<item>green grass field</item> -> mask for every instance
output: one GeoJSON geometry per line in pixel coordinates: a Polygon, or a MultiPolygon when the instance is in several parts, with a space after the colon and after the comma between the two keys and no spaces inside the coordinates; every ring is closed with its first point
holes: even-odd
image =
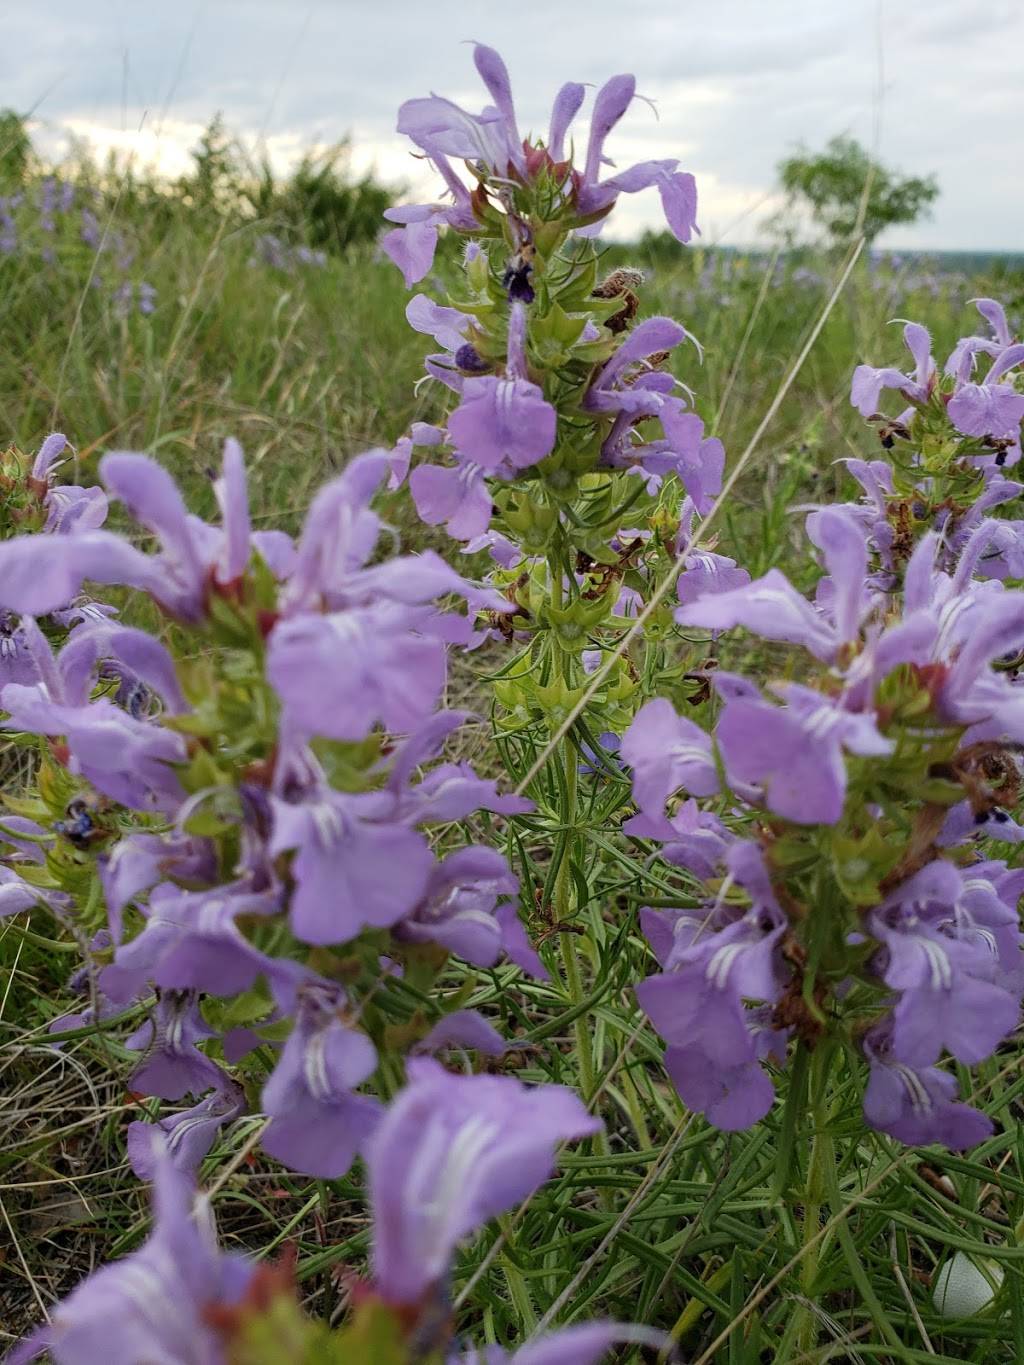
{"type": "MultiPolygon", "coordinates": [[[[997,1159],[946,1156],[941,1181],[921,1156],[871,1134],[837,1175],[841,1207],[826,1226],[813,1264],[802,1258],[801,1213],[774,1192],[779,1144],[810,1145],[809,1125],[787,1134],[775,1114],[750,1132],[723,1136],[685,1112],[657,1062],[661,1049],[628,990],[643,971],[646,948],[628,916],[640,893],[611,832],[590,854],[595,894],[582,958],[610,1143],[603,1156],[574,1152],[525,1211],[502,1219],[500,1245],[489,1262],[490,1234],[462,1253],[455,1291],[468,1293],[460,1322],[478,1338],[522,1338],[548,1317],[609,1316],[675,1329],[683,1360],[748,1365],[762,1361],[1016,1361],[1024,1359],[1020,1232],[1024,1224],[1024,1147],[1011,1130],[997,1159]],[[927,1277],[956,1249],[979,1255],[992,1244],[1013,1291],[1002,1314],[949,1328],[933,1309],[927,1277]],[[798,1356],[787,1330],[800,1303],[819,1320],[819,1347],[798,1356]]],[[[156,288],[154,311],[122,313],[112,292],[107,261],[60,220],[52,262],[39,234],[1,258],[0,441],[32,451],[49,430],[63,430],[77,448],[85,483],[106,449],[148,450],[180,477],[200,515],[212,510],[211,474],[225,436],[237,435],[247,452],[255,514],[295,527],[315,487],[363,448],[394,443],[411,421],[434,415],[432,385],[417,385],[429,342],[406,326],[401,276],[367,244],[330,254],[325,264],[280,269],[259,258],[259,236],[274,225],[173,208],[158,216],[107,199],[100,227],[132,243],[131,277],[156,288]]],[[[0,924],[0,1347],[16,1337],[90,1268],[137,1245],[147,1225],[147,1199],[125,1163],[124,1126],[147,1106],[124,1090],[130,1055],[104,1030],[86,1030],[56,1051],[45,1041],[46,1022],[70,1006],[64,982],[78,960],[74,942],[49,940],[12,919],[0,924]]],[[[916,262],[872,264],[859,264],[734,493],[719,527],[720,547],[755,573],[792,563],[803,534],[794,508],[843,488],[842,457],[875,455],[870,431],[848,405],[850,375],[856,363],[897,364],[901,342],[890,318],[915,318],[931,328],[940,358],[970,322],[970,297],[993,293],[1018,317],[1024,304],[1024,277],[998,265],[969,277],[916,262]]],[[[608,266],[628,262],[646,271],[641,310],[678,316],[704,347],[684,349],[678,373],[695,391],[697,408],[734,460],[747,446],[823,309],[838,269],[827,260],[661,247],[608,246],[608,266]]],[[[358,1171],[337,1182],[307,1181],[247,1152],[254,1120],[239,1121],[205,1164],[225,1242],[267,1255],[294,1241],[304,1301],[313,1313],[341,1317],[347,1293],[343,1271],[361,1267],[368,1235],[358,1171]]],[[[572,1010],[559,982],[504,987],[504,969],[475,974],[469,1002],[503,1010],[521,1076],[578,1084],[572,1010]]],[[[996,1102],[1018,1117],[1018,1053],[1002,1051],[979,1071],[996,1102]]],[[[400,491],[389,499],[388,516],[408,549],[444,541],[422,529],[400,491]]],[[[454,685],[460,696],[477,696],[476,675],[495,665],[494,653],[458,662],[454,685]]],[[[474,760],[495,767],[479,729],[474,760]]],[[[453,966],[446,984],[464,984],[453,966]]]]}

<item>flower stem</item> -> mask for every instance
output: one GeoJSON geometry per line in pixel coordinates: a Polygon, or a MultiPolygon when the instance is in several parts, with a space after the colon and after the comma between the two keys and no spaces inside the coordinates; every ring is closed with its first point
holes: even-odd
{"type": "MultiPolygon", "coordinates": [[[[820,1268],[823,1239],[819,1238],[822,1210],[827,1201],[828,1190],[834,1185],[835,1150],[829,1126],[829,1085],[834,1046],[828,1039],[821,1039],[812,1055],[809,1072],[809,1092],[813,1127],[812,1142],[803,1199],[804,1208],[802,1225],[804,1253],[801,1264],[801,1289],[805,1300],[813,1302],[815,1282],[820,1268]]],[[[807,1305],[801,1305],[799,1312],[800,1323],[797,1336],[799,1348],[806,1353],[814,1350],[818,1334],[819,1319],[807,1305]]]]}
{"type": "MultiPolygon", "coordinates": [[[[576,912],[572,866],[577,847],[578,791],[578,754],[571,735],[567,734],[562,741],[555,762],[561,762],[563,771],[561,823],[565,833],[560,864],[557,870],[553,890],[552,918],[555,924],[572,924],[576,912]]],[[[589,1016],[585,1012],[577,1018],[573,1025],[579,1071],[579,1087],[586,1104],[592,1101],[597,1089],[597,1071],[589,1016]]],[[[558,936],[567,992],[574,1006],[586,999],[578,933],[563,930],[558,936]]],[[[573,683],[573,656],[571,651],[552,641],[552,661],[554,672],[570,688],[573,683]]],[[[550,600],[557,605],[561,602],[563,568],[558,554],[553,551],[549,558],[550,600]]],[[[608,1151],[607,1137],[603,1132],[595,1140],[595,1150],[604,1153],[608,1151]]],[[[610,1201],[610,1193],[602,1188],[602,1204],[610,1201]]]]}
{"type": "MultiPolygon", "coordinates": [[[[573,916],[571,863],[574,849],[577,790],[577,756],[571,740],[566,736],[562,746],[566,808],[563,813],[563,821],[569,832],[563,848],[562,861],[555,880],[553,914],[555,922],[560,924],[570,922],[573,916]]],[[[573,1004],[579,1004],[585,997],[576,933],[563,932],[558,935],[568,994],[573,1004]]],[[[582,1015],[574,1023],[579,1063],[581,1088],[586,1101],[591,1098],[595,1089],[595,1072],[592,1041],[586,1017],[582,1015]]]]}

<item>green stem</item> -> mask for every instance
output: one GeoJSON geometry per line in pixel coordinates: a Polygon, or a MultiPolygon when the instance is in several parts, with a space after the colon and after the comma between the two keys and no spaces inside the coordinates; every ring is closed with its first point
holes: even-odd
{"type": "MultiPolygon", "coordinates": [[[[834,1046],[830,1040],[823,1038],[818,1044],[810,1061],[809,1093],[812,1103],[813,1136],[803,1200],[804,1208],[802,1225],[804,1253],[801,1263],[801,1288],[804,1298],[813,1301],[815,1282],[818,1276],[824,1239],[819,1237],[822,1210],[827,1201],[829,1189],[834,1186],[835,1151],[829,1125],[829,1085],[834,1046]]],[[[816,1344],[820,1321],[809,1307],[802,1304],[799,1311],[800,1322],[798,1341],[801,1351],[812,1352],[816,1344]]]]}
{"type": "MultiPolygon", "coordinates": [[[[553,914],[556,923],[569,922],[574,914],[572,891],[571,863],[575,840],[575,826],[578,785],[577,776],[577,753],[568,735],[562,745],[565,798],[565,809],[562,813],[563,823],[569,832],[563,847],[562,858],[555,880],[553,914]]],[[[585,994],[576,934],[566,931],[558,935],[568,993],[574,1005],[583,1001],[585,994]]],[[[580,1071],[581,1091],[588,1102],[596,1089],[592,1042],[586,1015],[581,1015],[574,1024],[580,1071]]]]}
{"type": "MultiPolygon", "coordinates": [[[[566,833],[561,845],[561,859],[555,876],[552,915],[555,923],[571,923],[576,913],[571,868],[577,845],[578,795],[578,753],[570,735],[566,735],[561,744],[559,757],[563,770],[563,807],[560,820],[566,833]]],[[[585,1102],[591,1103],[597,1088],[597,1076],[589,1011],[577,1016],[573,1026],[579,1070],[580,1088],[585,1102]]],[[[570,932],[559,933],[559,944],[568,995],[575,1007],[586,999],[578,935],[570,932]]],[[[573,683],[573,654],[553,640],[551,653],[554,671],[570,688],[573,683]]],[[[554,549],[549,558],[550,598],[557,606],[562,600],[562,568],[559,555],[554,549]]],[[[595,1140],[595,1151],[605,1155],[609,1151],[606,1134],[602,1133],[595,1140]]],[[[603,1204],[611,1206],[611,1190],[602,1187],[600,1197],[603,1204]]]]}

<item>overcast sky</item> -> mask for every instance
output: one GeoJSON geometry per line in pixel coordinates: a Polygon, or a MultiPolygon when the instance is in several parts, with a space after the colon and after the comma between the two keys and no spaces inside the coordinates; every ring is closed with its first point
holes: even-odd
{"type": "MultiPolygon", "coordinates": [[[[637,100],[607,148],[620,167],[642,158],[675,156],[697,176],[704,238],[743,245],[757,239],[759,219],[771,211],[775,163],[801,141],[818,147],[836,133],[851,133],[901,170],[938,175],[942,194],[929,221],[890,233],[881,244],[894,247],[1022,249],[1024,216],[1023,87],[1024,0],[692,0],[318,0],[3,0],[0,101],[33,112],[39,145],[56,152],[69,130],[172,172],[181,168],[200,130],[218,109],[245,140],[263,139],[279,166],[307,146],[352,134],[361,166],[372,162],[382,177],[423,190],[433,184],[394,132],[395,112],[402,99],[436,90],[478,110],[484,102],[465,40],[478,39],[499,47],[510,66],[522,127],[543,131],[554,91],[567,78],[596,84],[617,71],[632,70],[658,113],[637,100]]],[[[618,236],[659,224],[658,195],[652,191],[620,202],[618,236]]]]}

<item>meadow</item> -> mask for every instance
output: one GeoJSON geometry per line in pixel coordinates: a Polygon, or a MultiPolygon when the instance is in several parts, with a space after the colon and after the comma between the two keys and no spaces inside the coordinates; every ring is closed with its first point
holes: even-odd
{"type": "MultiPolygon", "coordinates": [[[[969,1152],[907,1146],[861,1125],[849,1076],[835,1084],[827,1132],[839,1155],[826,1177],[809,1169],[822,1131],[821,1105],[785,1103],[795,1072],[775,1071],[777,1103],[754,1128],[724,1133],[685,1105],[665,1075],[658,1033],[637,1005],[632,986],[652,969],[637,909],[692,903],[694,878],[656,860],[654,844],[620,831],[634,808],[627,783],[593,754],[585,837],[575,852],[572,924],[559,919],[546,892],[561,892],[558,818],[523,815],[503,824],[484,811],[440,822],[437,847],[489,841],[504,850],[522,882],[521,919],[551,976],[534,980],[509,962],[478,969],[449,957],[429,986],[452,1005],[484,1011],[511,1047],[488,1071],[572,1087],[605,1122],[605,1135],[563,1150],[555,1177],[459,1250],[452,1284],[455,1321],[466,1342],[521,1343],[539,1329],[594,1317],[661,1328],[685,1362],[1024,1360],[1021,1232],[1024,1216],[1019,1044],[1011,1038],[977,1070],[975,1103],[999,1122],[996,1135],[969,1152]],[[958,1252],[997,1274],[994,1308],[955,1321],[935,1303],[936,1274],[958,1252]]],[[[367,449],[392,448],[412,424],[442,420],[444,390],[421,380],[426,341],[404,318],[411,293],[458,294],[462,247],[451,233],[426,279],[410,292],[374,240],[320,247],[278,217],[96,175],[88,198],[80,175],[64,204],[40,172],[7,211],[17,235],[1,253],[0,443],[32,454],[51,430],[65,433],[75,452],[64,478],[89,486],[105,451],[146,451],[176,477],[192,512],[215,517],[214,478],[227,437],[244,448],[253,526],[298,531],[315,490],[367,449]],[[96,228],[82,234],[85,202],[96,228]]],[[[0,920],[0,1342],[10,1346],[94,1268],[137,1249],[149,1229],[149,1197],[126,1161],[126,1125],[162,1111],[127,1082],[139,1055],[124,1046],[125,1025],[144,1021],[149,1001],[71,1030],[57,1050],[46,1034],[52,1020],[82,1005],[69,986],[82,944],[34,914],[0,920]]],[[[975,326],[974,297],[997,297],[1018,321],[1024,312],[1024,272],[1016,262],[950,263],[864,252],[724,505],[708,547],[739,562],[753,578],[779,567],[804,591],[817,580],[798,509],[858,496],[841,460],[879,458],[882,446],[849,401],[854,367],[902,364],[899,318],[923,323],[940,358],[975,326]]],[[[844,262],[824,251],[752,252],[652,236],[637,244],[597,243],[599,276],[626,267],[643,272],[638,318],[677,317],[701,345],[675,350],[669,366],[694,391],[693,408],[732,461],[747,448],[828,305],[844,262]]],[[[307,1313],[333,1325],[346,1322],[371,1237],[361,1166],[338,1178],[299,1175],[258,1150],[255,1111],[223,1129],[201,1167],[224,1246],[270,1260],[291,1246],[299,1298],[307,1313]]],[[[445,698],[484,716],[449,751],[485,777],[523,776],[542,743],[487,721],[508,677],[508,643],[496,637],[451,661],[445,698]]],[[[461,556],[440,528],[422,525],[405,486],[379,498],[389,553],[440,550],[462,575],[482,577],[491,567],[484,551],[461,556]]],[[[120,587],[108,595],[131,620],[157,629],[187,663],[190,640],[120,587]]],[[[747,673],[779,662],[779,645],[747,637],[721,647],[720,660],[747,673]]],[[[11,802],[30,788],[39,758],[11,739],[0,756],[11,802]]],[[[392,982],[394,1038],[418,1016],[423,988],[411,974],[392,982]]],[[[558,775],[541,773],[530,790],[542,811],[559,809],[558,775]]],[[[313,950],[317,970],[343,978],[346,965],[325,946],[313,950]]],[[[693,670],[700,648],[669,645],[669,667],[693,670]]],[[[297,1359],[248,1342],[246,1362],[297,1359]]],[[[657,1346],[621,1346],[621,1360],[659,1359],[657,1346]]],[[[218,1004],[217,1029],[253,1021],[218,1004]]],[[[110,525],[132,525],[116,508],[110,525]]]]}

